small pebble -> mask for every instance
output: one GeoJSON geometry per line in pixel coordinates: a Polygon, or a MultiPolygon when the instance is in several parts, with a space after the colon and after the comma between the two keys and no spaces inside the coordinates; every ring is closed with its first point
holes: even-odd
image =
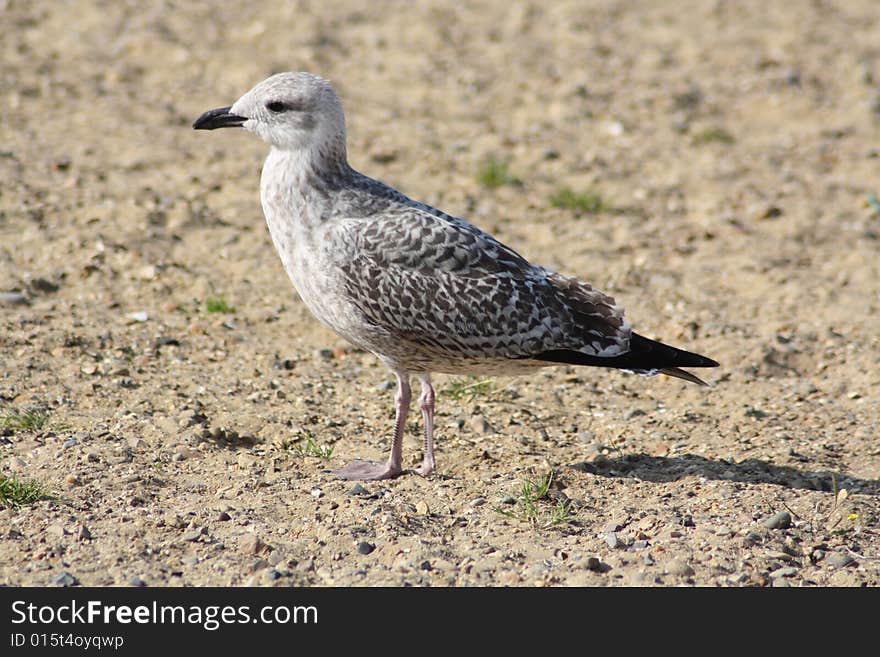
{"type": "Polygon", "coordinates": [[[753,531],[748,531],[743,537],[743,542],[747,545],[751,545],[755,544],[760,543],[762,539],[761,535],[753,531]]]}
{"type": "Polygon", "coordinates": [[[609,569],[609,568],[602,563],[597,557],[588,557],[585,565],[586,569],[595,572],[604,572],[609,569]]]}
{"type": "Polygon", "coordinates": [[[310,491],[310,495],[316,499],[317,499],[321,498],[324,494],[322,490],[318,487],[314,488],[310,491]]]}
{"type": "Polygon", "coordinates": [[[756,207],[752,209],[753,216],[760,220],[775,219],[783,215],[783,209],[774,205],[768,205],[766,206],[756,207]]]}
{"type": "Polygon", "coordinates": [[[72,438],[65,441],[62,446],[65,449],[67,449],[75,446],[79,444],[78,440],[74,439],[76,438],[72,438]]]}
{"type": "Polygon", "coordinates": [[[231,516],[226,512],[225,511],[221,511],[217,516],[216,520],[221,521],[227,521],[231,520],[231,516]]]}
{"type": "Polygon", "coordinates": [[[179,444],[174,448],[174,452],[176,456],[180,456],[182,459],[191,458],[199,455],[198,451],[184,444],[179,444]]]}
{"type": "Polygon", "coordinates": [[[175,338],[166,336],[160,336],[154,341],[152,346],[154,350],[158,350],[163,346],[180,346],[179,340],[175,338]]]}
{"type": "Polygon", "coordinates": [[[57,522],[48,526],[46,530],[47,533],[53,536],[57,539],[61,538],[68,533],[61,522],[57,522]]]}
{"type": "Polygon", "coordinates": [[[831,566],[835,568],[843,568],[856,563],[854,558],[847,554],[838,552],[827,557],[826,562],[831,566]]]}
{"type": "Polygon", "coordinates": [[[202,533],[202,529],[192,529],[182,534],[182,540],[190,542],[198,540],[202,533]]]}
{"type": "Polygon", "coordinates": [[[475,415],[470,418],[469,424],[470,428],[476,433],[481,434],[490,434],[495,433],[495,429],[484,415],[475,415]]]}
{"type": "Polygon", "coordinates": [[[247,554],[257,555],[271,551],[272,548],[262,541],[259,537],[254,534],[247,534],[241,539],[240,543],[241,551],[247,554]]]}
{"type": "Polygon", "coordinates": [[[0,293],[0,306],[7,306],[24,305],[28,304],[28,299],[23,294],[10,292],[8,293],[0,293]]]}
{"type": "Polygon", "coordinates": [[[604,540],[609,548],[615,549],[621,545],[621,543],[617,536],[615,532],[610,532],[604,536],[604,540]]]}
{"type": "Polygon", "coordinates": [[[58,291],[60,286],[44,278],[36,278],[29,281],[29,286],[34,292],[49,293],[53,293],[58,291]]]}
{"type": "Polygon", "coordinates": [[[365,496],[370,494],[368,489],[360,484],[355,484],[347,493],[347,495],[354,496],[365,496]]]}
{"type": "Polygon", "coordinates": [[[623,523],[616,521],[610,521],[603,527],[602,532],[605,533],[612,533],[616,532],[620,530],[624,527],[623,523]]]}
{"type": "Polygon", "coordinates": [[[797,568],[789,566],[785,566],[787,567],[782,567],[770,572],[768,576],[772,579],[774,578],[785,577],[791,577],[797,574],[797,568]]]}
{"type": "Polygon", "coordinates": [[[363,555],[367,555],[371,553],[375,550],[375,546],[372,544],[364,541],[357,544],[357,550],[359,554],[363,555]]]}
{"type": "Polygon", "coordinates": [[[791,515],[786,511],[782,511],[771,516],[762,521],[763,526],[769,529],[783,529],[788,528],[791,524],[791,515]]]}
{"type": "Polygon", "coordinates": [[[146,442],[142,438],[138,436],[133,436],[127,438],[126,442],[130,448],[134,450],[138,450],[142,449],[146,446],[146,442]]]}
{"type": "Polygon", "coordinates": [[[148,585],[144,580],[137,576],[133,576],[128,579],[129,586],[136,587],[145,587],[148,585]]]}
{"type": "Polygon", "coordinates": [[[643,409],[635,408],[626,412],[623,417],[624,420],[630,420],[636,417],[646,415],[646,413],[643,409]]]}
{"type": "Polygon", "coordinates": [[[487,500],[483,497],[478,497],[470,501],[469,505],[473,507],[481,506],[485,504],[487,500]]]}
{"type": "Polygon", "coordinates": [[[503,496],[500,501],[502,504],[515,505],[517,502],[517,500],[511,496],[503,496]]]}
{"type": "Polygon", "coordinates": [[[688,564],[682,560],[677,559],[672,561],[667,565],[666,570],[670,575],[685,577],[692,577],[695,573],[694,569],[688,564]]]}
{"type": "Polygon", "coordinates": [[[65,587],[72,586],[78,584],[77,578],[68,572],[62,571],[52,578],[51,582],[53,585],[65,587]]]}
{"type": "Polygon", "coordinates": [[[421,515],[428,515],[429,511],[429,505],[424,501],[420,501],[416,503],[415,508],[416,512],[421,515]]]}
{"type": "Polygon", "coordinates": [[[7,459],[6,463],[11,470],[20,472],[26,469],[28,464],[25,460],[16,456],[14,456],[7,459]]]}

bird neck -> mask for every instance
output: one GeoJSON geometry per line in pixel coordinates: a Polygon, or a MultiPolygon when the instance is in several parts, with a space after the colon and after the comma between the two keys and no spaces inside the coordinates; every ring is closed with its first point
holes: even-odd
{"type": "Polygon", "coordinates": [[[261,176],[261,198],[265,214],[273,237],[284,224],[292,220],[301,227],[316,226],[331,216],[337,192],[347,186],[356,174],[346,161],[344,139],[333,143],[327,143],[322,147],[290,149],[272,147],[264,164],[261,176]]]}
{"type": "Polygon", "coordinates": [[[312,143],[308,147],[288,150],[273,148],[270,153],[270,158],[283,162],[281,169],[285,171],[285,179],[299,187],[315,187],[324,188],[337,186],[338,182],[350,176],[352,171],[347,161],[345,140],[344,136],[337,136],[329,139],[312,143]]]}

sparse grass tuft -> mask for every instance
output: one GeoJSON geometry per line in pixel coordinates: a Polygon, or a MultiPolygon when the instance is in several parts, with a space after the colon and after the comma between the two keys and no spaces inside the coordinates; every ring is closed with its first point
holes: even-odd
{"type": "Polygon", "coordinates": [[[525,519],[533,523],[537,521],[539,514],[538,502],[546,498],[552,482],[552,472],[541,476],[537,479],[527,478],[523,480],[520,493],[517,499],[517,505],[525,519]]]}
{"type": "Polygon", "coordinates": [[[205,309],[207,313],[221,313],[228,314],[235,313],[236,309],[232,306],[229,305],[223,297],[209,297],[205,303],[205,309]]]}
{"type": "Polygon", "coordinates": [[[326,460],[330,459],[335,447],[328,445],[318,445],[311,435],[307,435],[304,440],[297,444],[296,449],[301,456],[306,456],[317,457],[326,460]]]}
{"type": "Polygon", "coordinates": [[[479,396],[490,396],[498,391],[492,379],[487,379],[479,380],[474,377],[450,382],[445,388],[441,389],[440,393],[457,401],[465,400],[469,402],[479,396]]]}
{"type": "Polygon", "coordinates": [[[21,431],[37,431],[44,428],[47,424],[49,419],[49,411],[39,408],[31,408],[29,409],[8,411],[4,413],[0,414],[0,430],[9,430],[14,432],[21,431]]]}
{"type": "Polygon", "coordinates": [[[535,479],[528,477],[524,479],[513,512],[498,508],[498,513],[524,521],[534,526],[544,529],[572,523],[576,521],[570,501],[566,500],[559,500],[553,505],[549,495],[554,476],[553,472],[548,472],[535,479]]]}
{"type": "Polygon", "coordinates": [[[52,499],[53,496],[49,494],[43,485],[32,481],[23,481],[14,475],[11,478],[4,475],[0,474],[0,505],[8,507],[18,507],[31,504],[43,499],[52,499]]]}
{"type": "Polygon", "coordinates": [[[580,192],[576,192],[566,186],[558,190],[550,197],[550,201],[553,207],[572,210],[576,212],[590,214],[596,214],[613,211],[614,208],[607,204],[598,193],[588,190],[580,192]]]}
{"type": "Polygon", "coordinates": [[[694,134],[693,139],[693,143],[698,145],[711,144],[709,143],[731,144],[735,142],[733,135],[721,127],[715,126],[706,128],[694,134]]]}
{"type": "Polygon", "coordinates": [[[478,182],[485,187],[493,189],[506,185],[521,185],[522,183],[520,179],[511,173],[509,163],[492,156],[482,162],[478,168],[477,177],[478,182]]]}

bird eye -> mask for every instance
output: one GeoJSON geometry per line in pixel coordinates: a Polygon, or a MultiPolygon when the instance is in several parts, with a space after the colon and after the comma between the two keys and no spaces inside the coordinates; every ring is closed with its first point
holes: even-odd
{"type": "Polygon", "coordinates": [[[272,112],[279,113],[284,111],[289,108],[286,104],[280,101],[273,101],[266,104],[266,108],[272,112]]]}

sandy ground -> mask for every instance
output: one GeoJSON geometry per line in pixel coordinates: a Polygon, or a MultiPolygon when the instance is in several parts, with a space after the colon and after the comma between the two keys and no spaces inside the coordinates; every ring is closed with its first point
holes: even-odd
{"type": "MultiPolygon", "coordinates": [[[[880,584],[880,204],[880,20],[874,0],[691,2],[420,3],[406,10],[394,2],[182,3],[14,1],[0,2],[0,417],[0,473],[43,483],[56,498],[0,511],[0,583],[15,585],[566,585],[875,586],[880,584]],[[619,300],[637,331],[720,360],[709,388],[594,369],[550,368],[533,377],[473,382],[438,376],[438,474],[356,486],[326,472],[356,457],[384,458],[394,416],[392,378],[373,355],[353,350],[311,318],[289,284],[270,243],[259,206],[258,179],[265,146],[244,132],[194,133],[189,125],[203,110],[228,105],[268,73],[305,69],[334,80],[347,109],[353,166],[488,230],[534,261],[592,282],[619,300]],[[562,187],[600,194],[605,206],[596,214],[552,206],[551,197],[562,187]],[[506,163],[515,182],[490,189],[477,179],[489,157],[506,163]],[[33,408],[49,414],[43,428],[12,428],[7,419],[33,408]],[[528,483],[553,476],[547,496],[528,503],[528,483]],[[211,299],[224,299],[231,312],[208,312],[211,299]]],[[[419,417],[413,413],[404,452],[408,466],[420,462],[419,417]]]]}

